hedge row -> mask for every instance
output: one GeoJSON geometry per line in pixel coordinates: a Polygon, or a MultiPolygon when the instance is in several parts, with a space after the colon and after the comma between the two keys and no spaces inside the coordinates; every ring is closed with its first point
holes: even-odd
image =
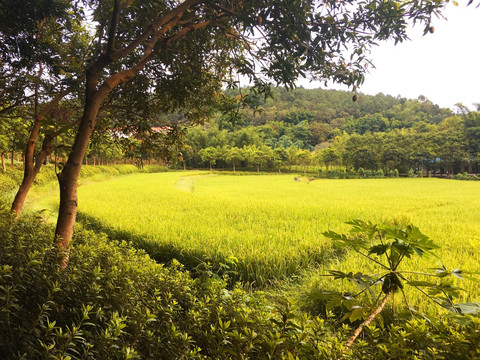
{"type": "MultiPolygon", "coordinates": [[[[93,176],[102,174],[116,176],[142,172],[147,173],[155,173],[168,171],[168,167],[157,165],[147,165],[142,168],[139,168],[134,165],[126,164],[121,165],[103,166],[96,165],[98,166],[85,165],[81,167],[80,178],[87,178],[93,176]]],[[[20,168],[7,168],[6,173],[0,173],[0,190],[7,189],[12,189],[19,185],[23,178],[23,170],[20,168]]],[[[34,181],[34,185],[44,185],[56,180],[55,169],[53,165],[44,165],[34,181]]]]}

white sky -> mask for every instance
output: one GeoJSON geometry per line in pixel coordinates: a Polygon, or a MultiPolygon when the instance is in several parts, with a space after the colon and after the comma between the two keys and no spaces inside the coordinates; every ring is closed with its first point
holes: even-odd
{"type": "MultiPolygon", "coordinates": [[[[381,43],[373,49],[370,57],[375,65],[375,69],[371,69],[359,91],[366,94],[374,95],[381,92],[389,95],[413,98],[423,95],[433,102],[443,107],[453,108],[455,103],[460,102],[472,110],[476,109],[471,103],[480,103],[480,8],[475,8],[476,2],[466,8],[465,0],[458,6],[448,5],[444,13],[448,20],[434,18],[435,33],[422,36],[423,28],[418,26],[410,30],[409,35],[412,41],[406,41],[395,46],[391,43],[381,43]]],[[[321,83],[311,83],[301,81],[302,86],[309,88],[322,87],[321,83]]],[[[338,85],[331,88],[340,88],[338,85]]],[[[348,90],[346,87],[341,89],[348,90]]]]}

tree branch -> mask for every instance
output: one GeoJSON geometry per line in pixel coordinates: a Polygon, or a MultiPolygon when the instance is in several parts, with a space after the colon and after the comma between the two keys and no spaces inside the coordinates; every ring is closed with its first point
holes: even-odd
{"type": "Polygon", "coordinates": [[[134,51],[139,45],[143,43],[151,36],[160,31],[163,34],[174,26],[175,26],[178,21],[183,14],[185,10],[192,6],[202,2],[202,0],[187,0],[178,6],[167,13],[158,18],[155,22],[139,36],[130,43],[129,45],[122,49],[115,51],[112,55],[112,60],[120,59],[134,51]],[[178,18],[174,23],[174,24],[167,27],[166,25],[177,18],[178,18]]]}
{"type": "MultiPolygon", "coordinates": [[[[154,57],[159,49],[163,49],[171,43],[180,39],[188,34],[189,32],[194,31],[207,26],[213,23],[213,20],[208,20],[203,22],[191,25],[182,29],[174,35],[163,40],[163,44],[155,52],[155,47],[158,41],[164,33],[164,31],[156,33],[149,42],[145,50],[143,55],[135,65],[128,69],[119,72],[106,79],[105,81],[99,89],[99,92],[106,94],[113,88],[130,80],[141,70],[145,67],[148,62],[154,57]]],[[[179,21],[180,17],[179,16],[175,24],[179,21]]],[[[173,23],[168,25],[174,27],[173,23]]]]}
{"type": "Polygon", "coordinates": [[[114,52],[115,46],[116,35],[119,18],[120,12],[120,0],[115,0],[113,10],[110,27],[108,36],[108,40],[106,54],[110,55],[114,52]]]}

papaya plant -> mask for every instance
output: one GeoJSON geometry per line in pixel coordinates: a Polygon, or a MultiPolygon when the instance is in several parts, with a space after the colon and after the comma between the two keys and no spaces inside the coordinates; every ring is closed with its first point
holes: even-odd
{"type": "Polygon", "coordinates": [[[415,257],[425,257],[434,255],[434,251],[440,247],[424,234],[415,226],[398,227],[385,224],[373,224],[372,222],[355,219],[345,223],[351,225],[350,234],[340,234],[333,231],[323,232],[324,236],[332,240],[336,246],[352,250],[369,260],[379,272],[373,275],[360,272],[344,272],[336,270],[330,270],[328,276],[332,276],[336,280],[340,279],[350,281],[360,289],[357,293],[324,292],[328,310],[341,303],[349,310],[342,320],[349,320],[353,322],[360,319],[365,319],[355,330],[345,345],[345,352],[349,349],[366,326],[370,325],[382,311],[391,299],[394,315],[395,313],[395,294],[400,292],[412,317],[413,313],[404,289],[406,285],[415,288],[432,301],[452,313],[459,319],[466,314],[480,313],[480,303],[455,303],[453,299],[458,298],[462,289],[454,285],[453,281],[448,280],[449,277],[463,278],[470,273],[457,269],[449,270],[443,265],[425,272],[405,270],[401,265],[408,259],[415,257]],[[369,305],[363,306],[358,300],[360,296],[366,294],[372,300],[369,305]],[[429,280],[417,280],[423,278],[429,280]]]}

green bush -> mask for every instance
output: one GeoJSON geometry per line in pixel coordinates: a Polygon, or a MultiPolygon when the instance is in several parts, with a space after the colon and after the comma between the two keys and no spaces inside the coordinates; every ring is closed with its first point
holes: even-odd
{"type": "Polygon", "coordinates": [[[50,182],[57,181],[57,178],[55,173],[55,169],[53,165],[43,165],[39,173],[37,175],[34,180],[34,184],[37,185],[44,185],[49,183],[50,182]]]}
{"type": "Polygon", "coordinates": [[[89,165],[82,165],[79,177],[82,178],[86,178],[92,176],[101,172],[100,167],[89,165]]]}
{"type": "Polygon", "coordinates": [[[123,175],[135,173],[139,172],[139,170],[135,165],[127,164],[123,164],[121,165],[113,165],[114,168],[118,170],[119,173],[123,175]]]}
{"type": "Polygon", "coordinates": [[[115,166],[99,165],[92,166],[94,165],[83,165],[81,168],[80,174],[80,178],[86,178],[91,177],[95,175],[104,174],[114,176],[121,174],[119,169],[115,166]]]}
{"type": "Polygon", "coordinates": [[[241,290],[238,286],[228,290],[224,282],[206,269],[201,277],[194,279],[177,262],[168,267],[155,263],[143,252],[134,250],[125,243],[107,242],[105,236],[77,228],[72,244],[68,266],[64,271],[58,266],[60,257],[53,239],[53,229],[34,216],[25,215],[15,222],[5,205],[0,205],[0,359],[255,359],[402,359],[474,359],[480,357],[480,320],[474,317],[464,326],[450,319],[413,320],[382,328],[371,327],[365,330],[350,351],[342,355],[343,345],[352,331],[351,327],[345,324],[335,327],[331,313],[324,318],[305,314],[289,301],[241,290]]]}
{"type": "Polygon", "coordinates": [[[5,195],[11,192],[18,186],[16,182],[11,178],[8,176],[4,174],[0,173],[0,193],[1,195],[5,195]]]}
{"type": "Polygon", "coordinates": [[[413,319],[399,325],[392,325],[384,329],[371,327],[354,348],[351,359],[370,359],[374,360],[393,359],[401,360],[406,359],[480,359],[480,353],[480,321],[479,317],[472,317],[471,322],[463,326],[451,319],[446,318],[440,319],[413,319]]]}
{"type": "Polygon", "coordinates": [[[351,167],[347,169],[346,173],[346,177],[352,179],[350,178],[355,178],[357,176],[355,171],[354,168],[351,167]]]}
{"type": "Polygon", "coordinates": [[[375,177],[378,178],[384,178],[384,173],[382,169],[378,170],[375,173],[375,177]]]}
{"type": "Polygon", "coordinates": [[[365,177],[365,172],[364,168],[360,167],[357,171],[357,175],[360,177],[365,177]]]}
{"type": "Polygon", "coordinates": [[[144,172],[148,173],[152,173],[165,172],[169,170],[166,166],[156,165],[145,165],[142,169],[141,171],[144,172]]]}
{"type": "Polygon", "coordinates": [[[101,173],[110,175],[115,176],[120,174],[120,172],[116,167],[112,166],[104,165],[100,165],[102,166],[96,166],[96,167],[100,172],[101,173]]]}
{"type": "Polygon", "coordinates": [[[479,178],[477,176],[473,175],[474,176],[469,176],[467,172],[462,173],[464,174],[460,173],[459,173],[453,176],[454,179],[459,180],[478,180],[479,178]]]}
{"type": "Polygon", "coordinates": [[[4,207],[0,212],[0,359],[49,359],[71,358],[110,359],[224,359],[233,358],[278,359],[287,358],[291,354],[307,359],[327,358],[322,353],[339,355],[341,341],[322,319],[306,317],[287,301],[280,301],[272,309],[260,295],[248,294],[238,288],[227,290],[223,281],[207,275],[193,280],[178,262],[169,268],[156,263],[143,253],[134,250],[124,243],[108,243],[104,236],[78,229],[72,243],[68,267],[65,271],[59,268],[59,257],[53,239],[53,230],[33,217],[26,216],[14,222],[4,207]],[[326,333],[321,338],[316,333],[326,333]]]}
{"type": "Polygon", "coordinates": [[[7,168],[5,173],[4,174],[16,182],[16,184],[20,185],[22,181],[23,177],[23,170],[19,168],[15,167],[14,169],[8,168],[7,168]]]}

